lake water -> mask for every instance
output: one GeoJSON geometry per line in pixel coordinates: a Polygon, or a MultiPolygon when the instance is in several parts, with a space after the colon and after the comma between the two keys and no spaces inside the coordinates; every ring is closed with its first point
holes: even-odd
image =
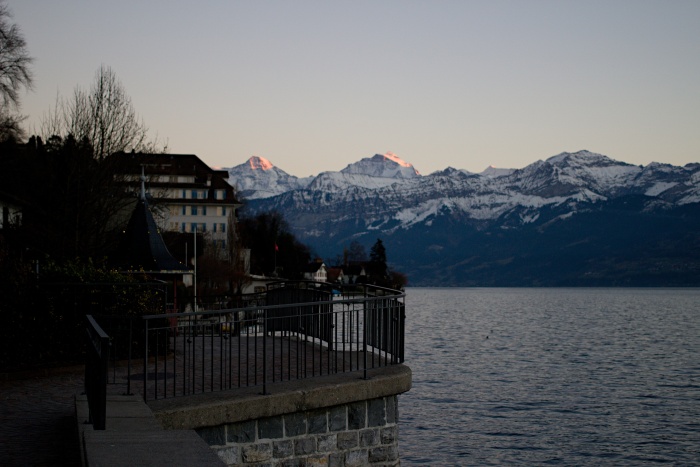
{"type": "Polygon", "coordinates": [[[675,465],[700,465],[700,289],[562,289],[472,288],[434,289],[408,288],[407,293],[406,363],[414,371],[411,391],[399,397],[401,465],[645,465],[663,463],[675,465]]]}

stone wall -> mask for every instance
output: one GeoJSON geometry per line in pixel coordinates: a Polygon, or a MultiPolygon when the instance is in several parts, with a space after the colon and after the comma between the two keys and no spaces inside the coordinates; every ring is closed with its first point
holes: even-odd
{"type": "Polygon", "coordinates": [[[398,433],[398,395],[410,390],[412,377],[410,367],[400,364],[368,370],[366,376],[362,372],[346,373],[268,385],[264,394],[255,387],[150,401],[148,405],[163,428],[170,430],[195,430],[228,466],[346,466],[399,466],[398,433]]]}
{"type": "Polygon", "coordinates": [[[198,434],[211,446],[225,463],[232,466],[331,466],[345,467],[373,465],[378,466],[399,466],[398,437],[398,414],[397,395],[323,408],[197,429],[198,434]]]}

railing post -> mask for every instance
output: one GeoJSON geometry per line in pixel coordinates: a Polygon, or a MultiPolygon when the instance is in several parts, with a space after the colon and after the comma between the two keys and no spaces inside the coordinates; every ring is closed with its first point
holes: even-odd
{"type": "Polygon", "coordinates": [[[263,384],[262,395],[268,395],[266,384],[267,386],[267,342],[268,320],[268,311],[266,308],[263,313],[263,368],[263,374],[262,376],[263,380],[263,384]]]}
{"type": "Polygon", "coordinates": [[[132,317],[128,317],[129,328],[128,337],[129,335],[128,348],[127,375],[127,388],[126,395],[132,395],[131,390],[131,366],[132,352],[133,334],[132,336],[133,319],[132,317]]]}
{"type": "Polygon", "coordinates": [[[109,352],[109,336],[104,332],[91,315],[86,315],[87,325],[86,329],[88,344],[86,359],[86,370],[85,387],[88,400],[89,416],[88,422],[92,424],[95,430],[105,430],[106,420],[106,390],[108,374],[109,352]]]}
{"type": "Polygon", "coordinates": [[[148,401],[147,394],[147,385],[148,363],[148,344],[149,324],[149,320],[145,318],[144,323],[144,336],[143,365],[143,396],[145,401],[148,401]]]}
{"type": "Polygon", "coordinates": [[[367,299],[368,295],[367,286],[365,285],[364,289],[363,312],[363,368],[363,379],[368,380],[367,355],[367,343],[368,335],[367,312],[367,305],[368,301],[367,299]]]}

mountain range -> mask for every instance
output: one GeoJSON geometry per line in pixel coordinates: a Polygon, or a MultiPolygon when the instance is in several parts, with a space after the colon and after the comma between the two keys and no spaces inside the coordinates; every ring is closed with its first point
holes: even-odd
{"type": "Polygon", "coordinates": [[[700,164],[694,163],[682,167],[665,164],[633,165],[585,150],[572,153],[562,153],[519,169],[498,169],[491,167],[478,174],[451,167],[423,176],[411,165],[392,153],[364,158],[337,172],[324,172],[314,177],[296,178],[261,157],[252,157],[245,163],[228,169],[230,182],[245,201],[244,215],[273,210],[281,211],[294,234],[323,258],[337,258],[352,241],[358,241],[368,248],[380,237],[384,243],[391,268],[404,272],[413,286],[700,286],[700,164]]]}

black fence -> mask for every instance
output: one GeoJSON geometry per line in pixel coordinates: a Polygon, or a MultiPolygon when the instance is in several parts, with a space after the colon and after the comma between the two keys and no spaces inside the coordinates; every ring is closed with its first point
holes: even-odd
{"type": "Polygon", "coordinates": [[[269,285],[266,293],[246,297],[242,307],[201,312],[149,315],[143,317],[143,339],[139,374],[129,368],[128,380],[130,388],[141,392],[146,400],[174,397],[246,387],[259,386],[263,394],[268,392],[270,383],[303,379],[344,372],[362,372],[366,379],[368,369],[401,363],[404,359],[405,294],[399,291],[365,285],[348,288],[313,282],[282,282],[269,285]]]}

